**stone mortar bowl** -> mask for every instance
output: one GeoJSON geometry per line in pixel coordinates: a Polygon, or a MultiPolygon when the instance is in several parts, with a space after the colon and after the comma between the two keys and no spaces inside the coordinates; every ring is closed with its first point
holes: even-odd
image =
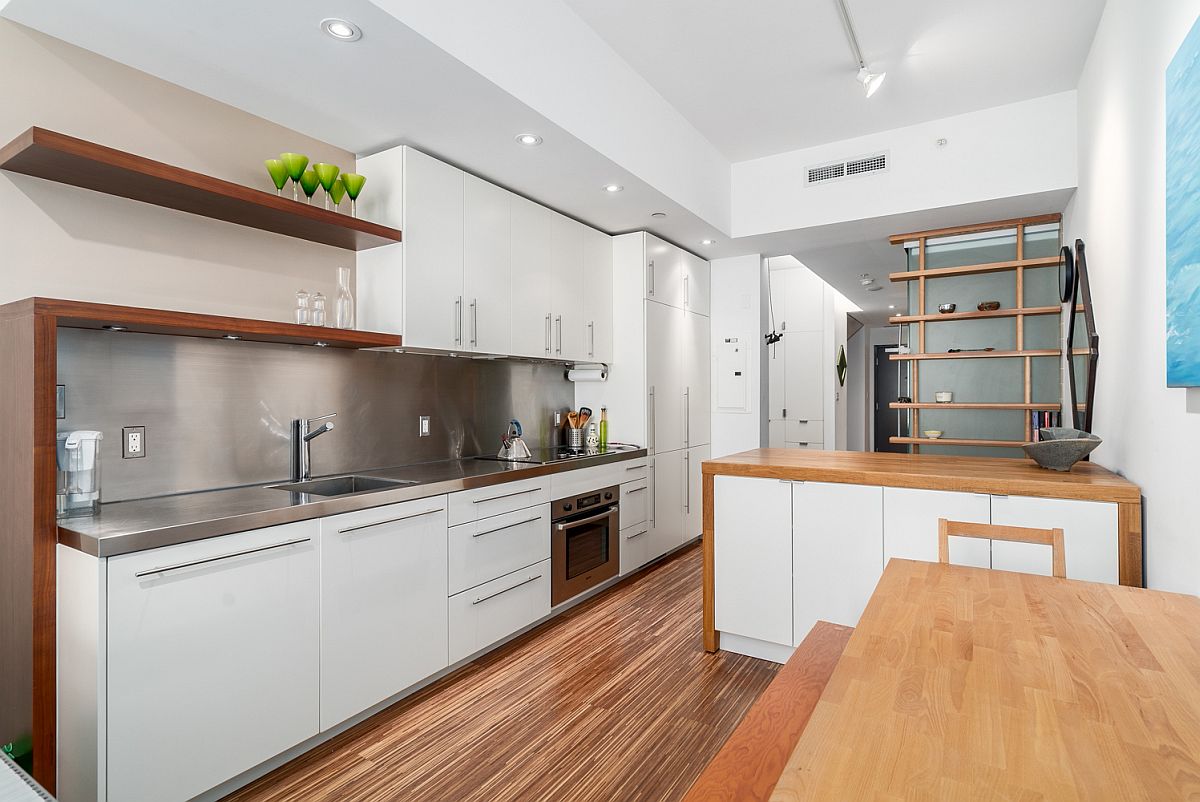
{"type": "Polygon", "coordinates": [[[1059,471],[1069,471],[1073,465],[1087,455],[1102,443],[1102,439],[1091,433],[1072,428],[1053,427],[1039,429],[1041,440],[1023,445],[1024,453],[1044,468],[1059,471]]]}

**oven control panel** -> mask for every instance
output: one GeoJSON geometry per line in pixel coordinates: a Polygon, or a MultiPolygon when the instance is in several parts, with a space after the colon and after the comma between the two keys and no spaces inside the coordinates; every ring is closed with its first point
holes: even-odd
{"type": "Polygon", "coordinates": [[[581,512],[597,506],[609,504],[617,500],[619,493],[619,488],[611,487],[605,489],[571,498],[560,500],[554,503],[558,514],[568,514],[574,512],[581,512]]]}

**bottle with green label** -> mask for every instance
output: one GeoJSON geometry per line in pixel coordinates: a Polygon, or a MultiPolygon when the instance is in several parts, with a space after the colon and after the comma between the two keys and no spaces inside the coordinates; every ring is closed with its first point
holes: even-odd
{"type": "Polygon", "coordinates": [[[606,406],[602,406],[601,409],[599,429],[599,449],[606,450],[608,446],[608,419],[606,406]]]}

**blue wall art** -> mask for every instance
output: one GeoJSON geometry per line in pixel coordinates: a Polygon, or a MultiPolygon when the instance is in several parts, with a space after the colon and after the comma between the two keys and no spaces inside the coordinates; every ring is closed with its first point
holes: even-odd
{"type": "Polygon", "coordinates": [[[1167,68],[1166,77],[1166,346],[1167,384],[1171,387],[1200,387],[1200,19],[1194,25],[1167,68]]]}

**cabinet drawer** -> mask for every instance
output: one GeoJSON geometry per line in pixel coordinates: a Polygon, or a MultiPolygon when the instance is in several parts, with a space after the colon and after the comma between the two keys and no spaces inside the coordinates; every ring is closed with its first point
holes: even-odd
{"type": "Polygon", "coordinates": [[[638,481],[621,484],[620,509],[620,527],[624,529],[647,522],[650,496],[649,479],[645,478],[638,481]]]}
{"type": "Polygon", "coordinates": [[[651,559],[650,552],[650,528],[648,522],[644,522],[621,529],[619,543],[620,555],[620,574],[623,576],[642,567],[651,559]]]}
{"type": "Polygon", "coordinates": [[[449,495],[449,525],[454,526],[513,511],[548,503],[550,499],[550,477],[546,476],[500,484],[456,493],[449,495]]]}
{"type": "Polygon", "coordinates": [[[449,661],[453,664],[485,648],[549,614],[550,610],[550,560],[546,560],[451,597],[449,601],[449,661]]]}
{"type": "Polygon", "coordinates": [[[550,557],[550,507],[548,503],[537,506],[483,519],[451,528],[449,534],[449,594],[455,594],[544,560],[550,557]]]}
{"type": "Polygon", "coordinates": [[[646,477],[647,471],[647,458],[622,461],[605,465],[575,469],[552,475],[551,480],[552,500],[584,493],[646,477]]]}
{"type": "Polygon", "coordinates": [[[318,733],[319,675],[318,521],[306,521],[125,555],[108,559],[107,682],[103,704],[107,712],[107,799],[139,802],[190,799],[318,733]]]}

